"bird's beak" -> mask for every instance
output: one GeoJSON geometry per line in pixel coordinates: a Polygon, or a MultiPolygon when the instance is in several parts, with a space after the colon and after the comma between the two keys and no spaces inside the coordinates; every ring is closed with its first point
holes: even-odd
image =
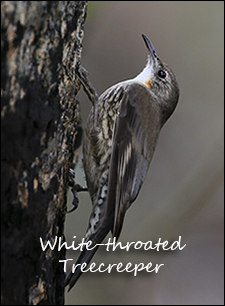
{"type": "Polygon", "coordinates": [[[147,47],[150,53],[149,56],[151,62],[155,63],[155,62],[158,57],[155,49],[153,45],[146,35],[142,34],[142,36],[147,47]]]}

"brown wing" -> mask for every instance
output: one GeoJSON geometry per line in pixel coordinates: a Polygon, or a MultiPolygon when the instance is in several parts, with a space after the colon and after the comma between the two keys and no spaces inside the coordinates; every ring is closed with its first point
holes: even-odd
{"type": "MultiPolygon", "coordinates": [[[[148,91],[139,84],[132,85],[129,85],[124,94],[120,107],[120,111],[115,123],[114,131],[113,146],[109,176],[107,199],[106,218],[114,211],[114,217],[113,236],[118,239],[120,234],[126,210],[136,198],[138,194],[146,175],[151,157],[152,157],[158,135],[158,132],[153,132],[151,136],[151,131],[154,131],[156,123],[151,118],[157,117],[157,113],[153,115],[154,109],[151,105],[151,97],[148,91]],[[145,114],[145,112],[150,112],[150,114],[145,114]],[[155,138],[151,140],[151,137],[155,138]]],[[[158,129],[157,125],[156,130],[158,129]]]]}

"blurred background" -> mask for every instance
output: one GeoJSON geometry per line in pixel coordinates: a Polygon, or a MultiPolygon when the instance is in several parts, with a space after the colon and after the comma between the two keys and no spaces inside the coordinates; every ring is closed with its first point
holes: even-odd
{"type": "MultiPolygon", "coordinates": [[[[148,53],[141,36],[142,32],[150,38],[159,56],[173,68],[180,86],[180,99],[176,110],[161,132],[158,144],[146,180],[136,201],[127,212],[120,240],[123,244],[129,241],[156,241],[160,238],[173,242],[182,236],[182,245],[187,244],[183,251],[165,252],[130,251],[106,252],[100,248],[92,260],[97,263],[105,262],[105,264],[122,262],[164,264],[157,273],[139,273],[136,277],[127,273],[84,273],[74,288],[66,296],[66,304],[91,305],[100,304],[125,305],[129,304],[166,305],[220,305],[224,304],[223,229],[223,203],[224,135],[223,131],[224,117],[224,102],[223,98],[224,78],[224,1],[89,1],[83,46],[82,64],[89,72],[90,79],[99,94],[115,83],[135,76],[144,68],[148,53]]],[[[66,240],[70,243],[75,235],[77,243],[84,237],[91,209],[91,205],[88,193],[79,193],[80,207],[73,213],[67,215],[66,226],[66,240]]],[[[80,93],[81,111],[84,125],[91,105],[85,94],[80,93]]],[[[76,181],[85,186],[83,167],[78,167],[76,181]]],[[[80,252],[68,251],[67,258],[76,258],[80,252]]]]}

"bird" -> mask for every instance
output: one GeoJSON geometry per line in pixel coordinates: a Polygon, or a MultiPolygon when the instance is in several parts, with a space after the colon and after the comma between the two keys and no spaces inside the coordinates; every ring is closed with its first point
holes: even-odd
{"type": "MultiPolygon", "coordinates": [[[[177,80],[172,69],[159,58],[153,44],[146,35],[141,34],[148,50],[147,65],[136,77],[118,83],[110,87],[97,98],[90,111],[84,132],[83,141],[83,165],[88,189],[92,203],[92,209],[85,238],[86,242],[91,241],[93,246],[100,244],[109,232],[118,240],[120,235],[126,211],[136,199],[146,176],[158,139],[161,128],[173,113],[177,105],[179,97],[179,88],[177,80]]],[[[91,250],[84,248],[75,264],[89,263],[97,250],[97,246],[91,250]]],[[[78,265],[74,273],[70,272],[65,281],[65,286],[69,285],[69,292],[82,274],[78,265]]]]}

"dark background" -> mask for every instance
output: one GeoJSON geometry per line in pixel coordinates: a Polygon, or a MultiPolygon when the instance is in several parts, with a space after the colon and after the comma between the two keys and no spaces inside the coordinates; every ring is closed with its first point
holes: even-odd
{"type": "MultiPolygon", "coordinates": [[[[178,79],[181,93],[177,109],[163,129],[145,182],[138,198],[126,215],[120,241],[124,243],[128,241],[157,241],[159,237],[172,242],[182,235],[182,243],[188,245],[182,251],[172,252],[148,252],[132,251],[106,252],[99,250],[92,261],[97,263],[142,262],[164,263],[158,274],[144,273],[134,277],[125,273],[111,274],[87,273],[82,276],[77,284],[66,297],[67,304],[134,304],[186,304],[223,305],[223,154],[223,133],[224,111],[223,107],[224,65],[223,57],[224,45],[224,5],[222,1],[146,1],[110,1],[96,2],[89,2],[83,47],[82,64],[88,71],[92,83],[100,94],[111,85],[125,79],[132,78],[143,69],[147,58],[147,50],[140,34],[145,33],[151,40],[159,56],[172,67],[178,79]]],[[[66,234],[68,243],[76,235],[79,242],[84,236],[89,217],[91,206],[88,193],[79,195],[80,205],[77,211],[66,216],[66,234]]],[[[84,94],[80,94],[81,110],[84,125],[91,104],[84,94]]],[[[84,185],[83,173],[80,168],[76,180],[84,185]]],[[[68,258],[77,258],[78,252],[68,252],[68,258]]]]}

